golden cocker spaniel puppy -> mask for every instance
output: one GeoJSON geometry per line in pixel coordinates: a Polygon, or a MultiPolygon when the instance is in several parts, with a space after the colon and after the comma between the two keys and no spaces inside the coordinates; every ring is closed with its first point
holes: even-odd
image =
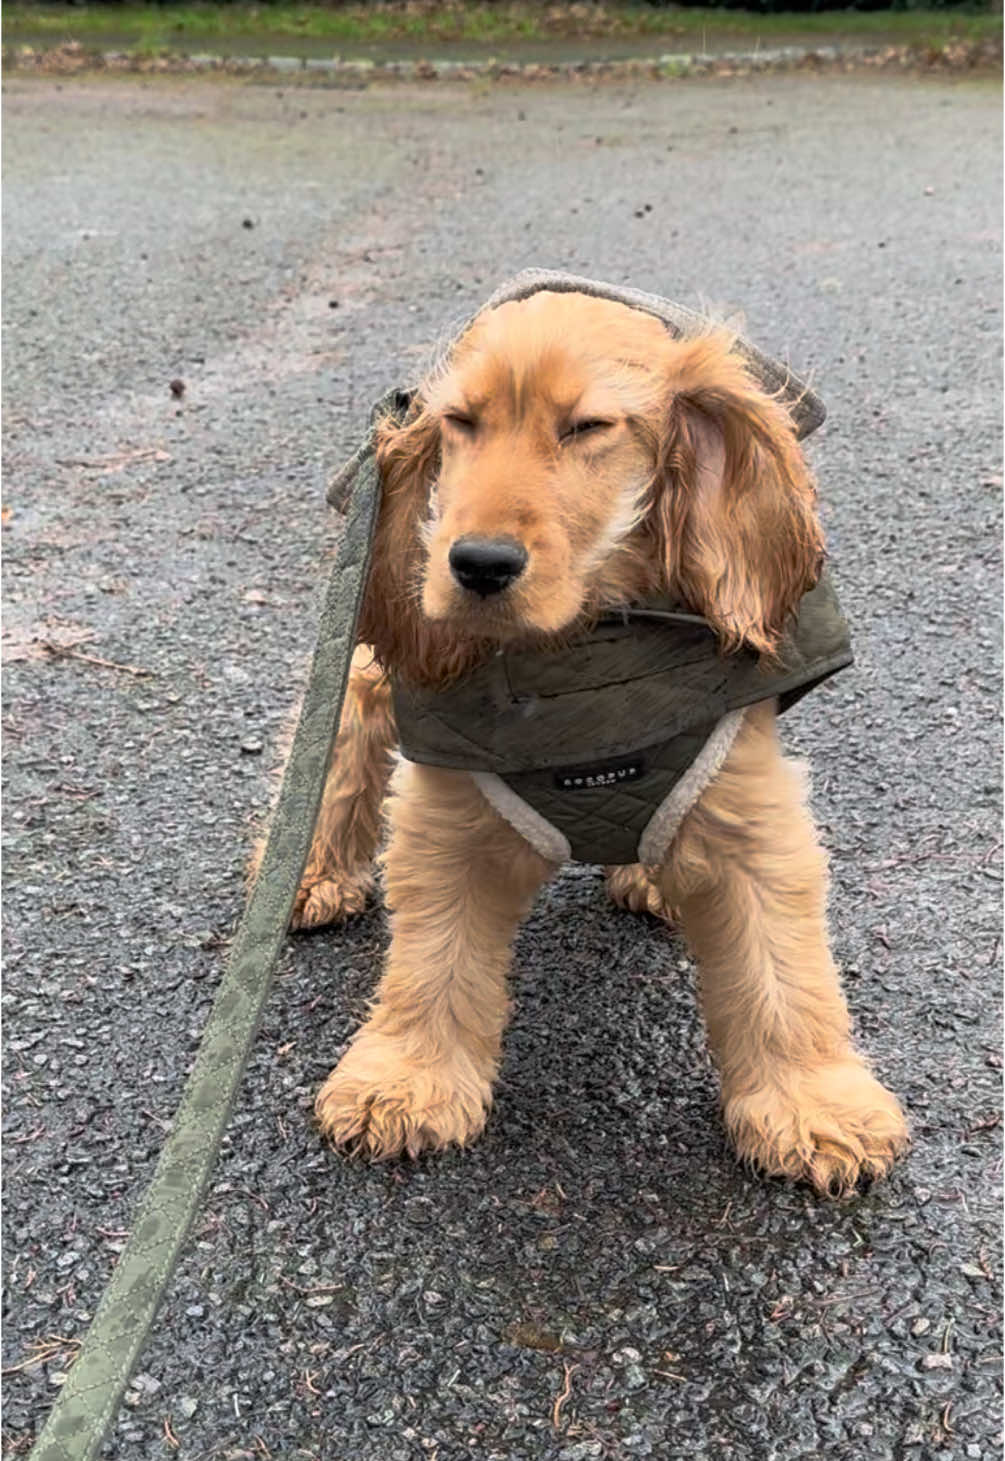
{"type": "MultiPolygon", "coordinates": [[[[813,485],[787,409],[758,384],[728,335],[715,331],[676,340],[658,318],[608,299],[545,290],[481,313],[418,393],[405,420],[385,423],[376,448],[383,495],[353,671],[313,847],[297,901],[294,925],[307,928],[360,911],[370,891],[385,796],[390,838],[382,857],[393,936],[371,1013],[316,1097],[320,1129],[338,1144],[381,1158],[469,1142],[481,1132],[490,1106],[507,1012],[507,971],[516,927],[554,867],[495,811],[469,773],[394,760],[396,741],[388,674],[425,687],[449,684],[504,646],[536,645],[588,623],[600,612],[665,591],[708,621],[726,654],[743,646],[769,658],[788,618],[819,573],[823,550],[813,485]]],[[[767,1172],[808,1179],[821,1192],[837,1192],[884,1173],[908,1139],[902,1111],[854,1046],[826,926],[826,869],[799,770],[780,754],[773,700],[749,708],[724,765],[686,817],[662,866],[610,868],[611,893],[623,906],[676,915],[697,958],[707,1035],[720,1073],[725,1124],[738,1155],[767,1172]]]]}

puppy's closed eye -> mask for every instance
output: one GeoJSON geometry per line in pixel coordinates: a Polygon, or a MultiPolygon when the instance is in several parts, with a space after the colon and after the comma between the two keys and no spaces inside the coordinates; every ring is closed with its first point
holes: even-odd
{"type": "Polygon", "coordinates": [[[597,418],[589,418],[570,423],[561,434],[559,439],[564,444],[576,442],[587,436],[597,437],[611,428],[616,424],[612,420],[597,418]]]}

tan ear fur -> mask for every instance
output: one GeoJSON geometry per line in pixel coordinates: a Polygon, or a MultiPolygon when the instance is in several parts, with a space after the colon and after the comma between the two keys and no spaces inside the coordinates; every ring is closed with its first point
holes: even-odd
{"type": "Polygon", "coordinates": [[[458,642],[447,626],[427,620],[421,610],[421,586],[424,556],[422,528],[429,514],[430,498],[440,461],[440,436],[438,419],[418,400],[402,425],[389,417],[377,428],[376,457],[382,492],[368,581],[360,614],[357,640],[371,644],[382,667],[416,683],[441,684],[462,672],[475,658],[475,646],[458,642]]]}
{"type": "Polygon", "coordinates": [[[671,400],[667,430],[661,449],[652,521],[669,591],[679,594],[714,626],[726,651],[745,645],[767,655],[775,650],[787,619],[819,576],[825,549],[816,510],[814,483],[799,446],[792,420],[781,401],[766,394],[755,382],[725,334],[711,334],[677,344],[670,371],[671,400]]]}

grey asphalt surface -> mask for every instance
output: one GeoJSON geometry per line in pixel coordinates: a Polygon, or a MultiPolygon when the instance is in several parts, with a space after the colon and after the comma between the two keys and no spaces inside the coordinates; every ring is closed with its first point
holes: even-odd
{"type": "Polygon", "coordinates": [[[334,1461],[453,1461],[457,1458],[988,1458],[1000,1455],[1001,990],[999,924],[1000,90],[990,82],[783,78],[721,83],[299,90],[187,81],[11,80],[5,89],[6,823],[4,1455],[24,1454],[93,1311],[172,1116],[239,910],[247,842],[267,802],[274,739],[301,685],[323,575],[339,526],[322,505],[325,476],[351,449],[372,399],[420,370],[440,332],[519,267],[538,262],[745,312],[750,336],[813,374],[831,412],[813,447],[835,567],[859,662],[786,720],[787,742],[813,760],[815,806],[833,862],[832,929],[860,1039],[909,1110],[916,1145],[889,1182],[841,1206],[737,1168],[721,1134],[686,949],[665,927],[614,910],[594,869],[567,872],[541,897],[516,946],[513,1019],[495,1113],[479,1146],[412,1164],[355,1166],[322,1147],[309,1122],[312,1095],[362,1016],[387,936],[382,912],[288,945],[224,1150],[160,1320],[104,1454],[118,1459],[308,1457],[334,1461]],[[44,657],[40,637],[79,657],[44,657]]]}

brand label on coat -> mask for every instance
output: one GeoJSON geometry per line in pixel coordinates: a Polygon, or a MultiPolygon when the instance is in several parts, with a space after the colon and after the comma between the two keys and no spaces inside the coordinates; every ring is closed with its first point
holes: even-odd
{"type": "Polygon", "coordinates": [[[553,783],[558,790],[571,791],[611,787],[640,779],[645,773],[645,760],[637,756],[603,762],[584,767],[564,768],[553,772],[553,783]]]}

